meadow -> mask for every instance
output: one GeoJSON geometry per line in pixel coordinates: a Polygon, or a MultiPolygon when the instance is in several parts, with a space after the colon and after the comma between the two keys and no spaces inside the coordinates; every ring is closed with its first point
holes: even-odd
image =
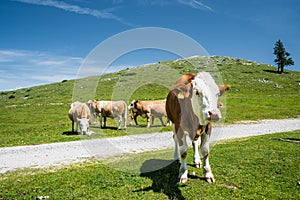
{"type": "Polygon", "coordinates": [[[153,159],[152,152],[140,154],[146,161],[138,163],[138,155],[129,157],[123,157],[123,161],[117,161],[122,165],[133,162],[136,167],[140,167],[140,172],[136,171],[130,172],[130,168],[117,170],[106,164],[110,162],[93,160],[68,166],[53,167],[45,169],[27,169],[0,174],[0,199],[34,199],[38,196],[48,197],[50,199],[300,199],[299,189],[300,165],[299,158],[300,150],[299,146],[300,136],[300,131],[293,132],[281,133],[262,136],[222,141],[212,146],[210,159],[216,182],[209,185],[203,178],[203,171],[192,166],[193,159],[192,154],[188,154],[189,180],[186,184],[179,184],[177,178],[179,164],[173,163],[155,171],[144,172],[142,168],[171,161],[163,159],[153,159]]]}
{"type": "MultiPolygon", "coordinates": [[[[219,83],[231,84],[232,88],[221,99],[225,106],[222,110],[223,119],[220,123],[230,124],[245,120],[273,119],[294,118],[299,116],[300,110],[299,98],[300,94],[300,72],[290,71],[280,75],[275,73],[276,67],[235,58],[213,56],[215,57],[195,57],[172,61],[164,61],[150,65],[127,69],[118,72],[75,80],[63,80],[57,83],[10,91],[4,91],[0,93],[0,138],[1,142],[0,147],[5,147],[23,145],[32,145],[46,143],[80,140],[81,136],[71,133],[71,123],[67,115],[71,103],[75,100],[87,101],[91,99],[124,99],[128,104],[134,99],[146,100],[165,99],[169,88],[180,74],[193,73],[200,71],[209,71],[214,74],[219,83]],[[144,73],[148,76],[138,76],[144,73]],[[73,91],[80,91],[79,94],[73,91]]],[[[99,130],[99,123],[91,127],[96,134],[91,138],[100,137],[112,137],[130,134],[163,131],[171,131],[171,127],[161,127],[158,119],[155,126],[149,129],[145,129],[146,119],[139,118],[140,128],[130,127],[126,130],[116,131],[116,121],[108,119],[108,129],[99,130]]]]}

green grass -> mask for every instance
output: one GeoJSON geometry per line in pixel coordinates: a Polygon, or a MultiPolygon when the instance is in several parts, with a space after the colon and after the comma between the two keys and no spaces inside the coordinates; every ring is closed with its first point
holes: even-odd
{"type": "MultiPolygon", "coordinates": [[[[71,102],[78,99],[84,101],[91,99],[124,99],[128,103],[133,99],[149,100],[154,99],[165,99],[168,92],[168,87],[174,83],[179,74],[194,73],[201,71],[211,71],[218,83],[222,82],[216,71],[212,66],[217,66],[224,83],[232,84],[232,89],[220,100],[226,105],[222,112],[224,117],[222,122],[229,124],[244,120],[274,119],[293,118],[300,116],[300,106],[299,102],[300,92],[300,72],[290,71],[282,75],[275,74],[276,68],[268,65],[232,58],[214,56],[216,57],[199,57],[173,61],[166,61],[143,67],[128,69],[98,77],[90,77],[78,80],[72,80],[13,91],[4,91],[0,93],[0,138],[1,142],[0,147],[69,141],[81,139],[81,136],[65,134],[71,131],[71,122],[68,118],[67,113],[71,102]],[[92,88],[96,88],[95,95],[92,88]],[[73,91],[78,91],[73,95],[73,91]]],[[[98,126],[91,129],[97,133],[94,137],[111,137],[124,135],[158,131],[171,131],[171,128],[156,127],[149,129],[130,127],[125,131],[117,131],[113,129],[99,130],[98,126]]],[[[116,127],[115,120],[108,119],[109,126],[116,127]]],[[[141,125],[146,126],[145,119],[139,118],[141,125]]]]}
{"type": "Polygon", "coordinates": [[[123,158],[117,158],[103,162],[93,161],[68,166],[44,169],[28,169],[5,173],[0,175],[0,199],[33,199],[37,196],[48,196],[52,199],[300,199],[298,180],[300,176],[299,147],[300,131],[295,131],[240,139],[236,139],[215,144],[211,149],[210,161],[216,180],[213,184],[206,183],[202,178],[203,174],[202,170],[192,167],[192,150],[188,155],[189,173],[196,172],[195,176],[191,175],[187,184],[177,184],[178,164],[173,163],[160,170],[142,173],[131,172],[129,163],[133,163],[133,167],[141,170],[159,164],[163,164],[170,161],[164,156],[167,151],[145,153],[123,158]],[[111,162],[125,167],[123,172],[112,168],[111,162]]]}

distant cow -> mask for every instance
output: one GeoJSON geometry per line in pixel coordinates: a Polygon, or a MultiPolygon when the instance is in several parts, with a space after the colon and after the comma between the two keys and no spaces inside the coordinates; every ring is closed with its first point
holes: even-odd
{"type": "Polygon", "coordinates": [[[126,129],[127,108],[127,106],[125,102],[123,101],[94,101],[93,104],[96,114],[99,115],[100,119],[100,128],[104,127],[105,129],[106,125],[106,119],[107,117],[114,118],[118,118],[118,130],[122,129],[121,128],[121,124],[122,120],[124,124],[124,129],[126,129]],[[102,126],[102,116],[104,119],[104,126],[102,126]]]}
{"type": "Polygon", "coordinates": [[[132,124],[132,122],[133,118],[137,126],[138,125],[137,118],[139,115],[147,118],[147,128],[151,127],[150,126],[150,117],[152,117],[152,126],[154,122],[154,117],[156,117],[160,119],[162,125],[165,126],[162,117],[167,117],[167,114],[165,108],[166,100],[152,100],[147,101],[133,100],[129,106],[127,108],[132,110],[131,122],[129,123],[132,124]]]}
{"type": "Polygon", "coordinates": [[[211,121],[216,121],[221,118],[221,114],[217,106],[217,102],[220,91],[210,74],[206,72],[201,72],[195,75],[193,74],[186,74],[179,78],[171,88],[167,96],[166,106],[166,110],[168,117],[174,125],[174,136],[175,146],[174,159],[178,161],[181,155],[181,164],[179,174],[180,182],[186,182],[188,177],[188,171],[186,161],[188,146],[186,140],[187,134],[193,142],[194,152],[194,161],[196,166],[200,167],[201,161],[198,150],[199,142],[201,142],[201,151],[204,158],[204,169],[205,177],[208,182],[215,182],[209,162],[209,140],[212,128],[211,121]]]}
{"type": "Polygon", "coordinates": [[[227,84],[225,85],[218,85],[219,91],[220,92],[219,95],[220,97],[222,95],[231,88],[231,85],[227,84]]]}
{"type": "Polygon", "coordinates": [[[72,122],[72,132],[74,132],[74,123],[76,123],[76,131],[78,134],[78,125],[80,128],[80,133],[83,134],[89,134],[89,129],[90,115],[90,111],[88,107],[85,103],[75,102],[71,104],[71,107],[68,113],[68,115],[70,119],[72,122]]]}

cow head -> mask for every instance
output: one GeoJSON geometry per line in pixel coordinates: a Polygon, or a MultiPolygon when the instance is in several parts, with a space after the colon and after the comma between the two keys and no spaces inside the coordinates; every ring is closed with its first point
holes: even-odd
{"type": "Polygon", "coordinates": [[[133,100],[129,106],[128,107],[129,111],[130,110],[136,111],[138,100],[133,100]]]}
{"type": "Polygon", "coordinates": [[[81,134],[87,134],[89,131],[89,119],[87,118],[83,118],[81,119],[76,119],[78,120],[81,132],[81,134]]]}
{"type": "Polygon", "coordinates": [[[192,87],[193,91],[191,100],[194,113],[196,114],[199,119],[200,124],[202,125],[206,125],[210,121],[218,121],[221,117],[221,113],[217,106],[217,104],[219,93],[219,89],[214,80],[208,72],[199,72],[192,81],[192,87]]]}

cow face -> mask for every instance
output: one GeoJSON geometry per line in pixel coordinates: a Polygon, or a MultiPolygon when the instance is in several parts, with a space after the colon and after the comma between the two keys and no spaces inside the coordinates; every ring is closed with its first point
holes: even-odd
{"type": "Polygon", "coordinates": [[[136,111],[136,105],[138,102],[138,100],[133,100],[129,106],[128,107],[129,111],[130,110],[136,111]]]}
{"type": "Polygon", "coordinates": [[[192,82],[193,92],[191,100],[194,113],[196,114],[199,119],[200,124],[202,125],[206,125],[210,121],[218,121],[221,117],[221,113],[217,106],[219,91],[218,87],[213,79],[209,73],[205,72],[202,72],[198,74],[197,75],[192,82]]]}
{"type": "Polygon", "coordinates": [[[81,118],[83,119],[78,119],[81,132],[81,134],[87,134],[89,131],[89,119],[85,118],[81,118]]]}

